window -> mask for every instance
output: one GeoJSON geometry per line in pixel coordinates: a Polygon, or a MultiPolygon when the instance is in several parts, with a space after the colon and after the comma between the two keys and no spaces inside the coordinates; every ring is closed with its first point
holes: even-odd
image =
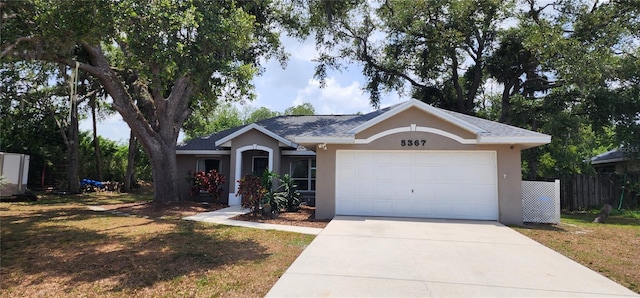
{"type": "Polygon", "coordinates": [[[212,170],[220,171],[220,160],[214,159],[200,159],[198,160],[197,161],[196,168],[196,172],[202,172],[200,171],[208,172],[212,170]]]}
{"type": "Polygon", "coordinates": [[[267,157],[253,157],[252,172],[257,175],[262,175],[267,169],[268,171],[268,164],[269,158],[267,157]]]}
{"type": "Polygon", "coordinates": [[[291,167],[290,172],[291,176],[295,182],[299,191],[315,191],[316,187],[316,159],[302,159],[301,160],[291,161],[291,167]]]}

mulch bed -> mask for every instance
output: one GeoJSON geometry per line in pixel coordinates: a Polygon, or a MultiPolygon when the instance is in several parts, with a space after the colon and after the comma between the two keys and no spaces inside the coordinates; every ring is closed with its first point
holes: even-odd
{"type": "Polygon", "coordinates": [[[324,228],[329,223],[330,219],[315,219],[315,207],[301,206],[301,209],[297,212],[288,212],[280,213],[277,218],[263,218],[262,216],[251,213],[244,214],[236,216],[230,219],[238,220],[256,222],[274,224],[297,226],[320,228],[324,228]]]}

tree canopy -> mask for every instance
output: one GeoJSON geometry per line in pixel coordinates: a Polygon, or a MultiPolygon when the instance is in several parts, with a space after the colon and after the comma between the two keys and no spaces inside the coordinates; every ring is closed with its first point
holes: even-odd
{"type": "Polygon", "coordinates": [[[171,1],[167,0],[139,2],[134,0],[112,1],[59,1],[36,0],[2,2],[3,37],[0,46],[1,57],[5,63],[44,61],[76,68],[96,78],[112,100],[111,104],[129,126],[149,156],[153,171],[155,201],[168,201],[180,199],[176,183],[182,176],[178,174],[175,162],[175,145],[180,129],[193,110],[212,110],[220,98],[235,100],[252,97],[251,79],[260,71],[260,59],[274,57],[283,61],[285,57],[275,26],[281,16],[270,1],[171,1]]]}
{"type": "Polygon", "coordinates": [[[529,177],[553,176],[585,170],[584,160],[596,153],[616,146],[611,139],[612,132],[620,144],[639,143],[640,103],[637,80],[640,42],[640,7],[636,1],[559,0],[551,1],[525,0],[502,1],[484,0],[404,0],[363,1],[307,3],[307,24],[316,31],[316,45],[320,51],[315,75],[324,80],[329,69],[341,69],[343,65],[354,62],[362,66],[362,73],[367,81],[364,89],[371,95],[371,104],[378,107],[381,93],[393,90],[436,106],[468,114],[474,114],[553,135],[552,145],[524,153],[529,177]],[[494,95],[485,88],[495,85],[503,91],[494,95]]]}
{"type": "Polygon", "coordinates": [[[191,139],[208,135],[217,132],[246,124],[252,123],[271,118],[283,115],[315,115],[315,110],[312,104],[308,103],[304,103],[300,105],[289,107],[283,112],[273,111],[266,107],[254,108],[249,106],[245,107],[242,111],[230,103],[222,103],[212,113],[202,114],[198,111],[195,111],[185,124],[184,131],[187,139],[191,139]]]}

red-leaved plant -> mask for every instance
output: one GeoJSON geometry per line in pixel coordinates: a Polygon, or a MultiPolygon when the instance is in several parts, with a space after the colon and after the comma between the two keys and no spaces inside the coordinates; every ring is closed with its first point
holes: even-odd
{"type": "Polygon", "coordinates": [[[215,170],[212,170],[206,173],[204,171],[193,173],[189,172],[188,177],[190,181],[191,185],[191,195],[194,196],[198,195],[201,191],[205,191],[211,194],[213,198],[217,201],[221,197],[223,190],[223,186],[227,179],[221,174],[215,170]]]}
{"type": "Polygon", "coordinates": [[[259,210],[261,201],[268,192],[268,190],[264,186],[262,182],[262,178],[260,176],[249,174],[239,179],[239,186],[237,191],[236,196],[242,196],[241,203],[241,207],[252,210],[253,212],[257,212],[259,210]]]}

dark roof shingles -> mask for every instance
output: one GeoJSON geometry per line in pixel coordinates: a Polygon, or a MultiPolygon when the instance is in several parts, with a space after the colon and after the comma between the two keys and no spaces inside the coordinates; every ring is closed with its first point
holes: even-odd
{"type": "MultiPolygon", "coordinates": [[[[346,137],[351,136],[348,132],[354,128],[390,110],[396,106],[392,106],[361,115],[326,115],[304,116],[280,116],[256,122],[256,124],[261,126],[268,130],[293,142],[296,137],[346,137]]],[[[479,133],[484,136],[499,137],[511,136],[522,137],[534,136],[532,137],[543,136],[543,134],[512,126],[476,117],[463,114],[442,109],[438,109],[452,116],[477,127],[485,131],[479,133]]],[[[246,125],[215,133],[205,137],[190,140],[177,146],[177,150],[212,150],[221,149],[215,146],[215,142],[245,127],[246,125]]]]}

